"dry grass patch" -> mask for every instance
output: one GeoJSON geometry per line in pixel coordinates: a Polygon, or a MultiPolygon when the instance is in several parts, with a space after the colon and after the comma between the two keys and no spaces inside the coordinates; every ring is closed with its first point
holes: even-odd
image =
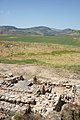
{"type": "Polygon", "coordinates": [[[36,43],[32,43],[16,42],[10,42],[6,41],[8,42],[0,42],[0,62],[7,63],[15,63],[26,64],[28,63],[35,64],[33,63],[38,64],[54,66],[60,66],[58,67],[65,66],[80,66],[80,48],[78,47],[76,47],[64,45],[47,44],[36,43]]]}

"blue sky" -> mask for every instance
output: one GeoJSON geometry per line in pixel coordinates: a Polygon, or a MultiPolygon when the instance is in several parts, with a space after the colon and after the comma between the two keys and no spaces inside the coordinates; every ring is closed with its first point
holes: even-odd
{"type": "Polygon", "coordinates": [[[80,29],[80,0],[0,0],[0,26],[5,25],[10,25],[22,28],[24,28],[36,26],[47,26],[53,28],[62,29],[69,28],[76,29],[80,29]]]}

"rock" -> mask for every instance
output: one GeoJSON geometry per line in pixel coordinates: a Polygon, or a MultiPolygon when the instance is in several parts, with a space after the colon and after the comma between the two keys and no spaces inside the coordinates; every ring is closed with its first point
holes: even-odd
{"type": "Polygon", "coordinates": [[[42,87],[41,94],[45,95],[44,94],[46,93],[44,84],[42,87]]]}
{"type": "Polygon", "coordinates": [[[4,81],[5,80],[0,80],[0,84],[2,84],[4,81]]]}
{"type": "Polygon", "coordinates": [[[51,100],[53,97],[54,96],[50,93],[48,97],[48,100],[51,100]]]}
{"type": "Polygon", "coordinates": [[[13,77],[13,74],[11,73],[8,74],[9,77],[13,77]]]}
{"type": "Polygon", "coordinates": [[[7,83],[4,81],[3,80],[2,85],[5,85],[7,83]]]}
{"type": "Polygon", "coordinates": [[[19,97],[16,101],[17,104],[20,104],[21,103],[21,99],[19,97]]]}
{"type": "Polygon", "coordinates": [[[73,86],[71,85],[66,85],[66,88],[69,89],[73,86]]]}
{"type": "Polygon", "coordinates": [[[33,84],[33,80],[28,80],[27,82],[27,86],[32,86],[33,84]]]}
{"type": "Polygon", "coordinates": [[[50,92],[49,96],[52,97],[53,96],[50,92]]]}
{"type": "Polygon", "coordinates": [[[49,86],[46,90],[46,92],[51,93],[52,89],[51,85],[50,88],[49,86]]]}
{"type": "Polygon", "coordinates": [[[12,77],[10,80],[12,85],[13,84],[14,84],[18,82],[17,78],[16,77],[12,77]]]}
{"type": "Polygon", "coordinates": [[[76,85],[74,85],[72,89],[72,91],[75,95],[77,90],[76,88],[76,85]]]}
{"type": "Polygon", "coordinates": [[[51,78],[50,80],[44,79],[40,78],[42,79],[37,80],[37,79],[36,75],[33,79],[28,80],[24,80],[23,76],[14,76],[14,77],[10,74],[6,77],[8,78],[4,78],[4,81],[0,82],[0,105],[7,113],[7,111],[14,112],[14,117],[12,117],[12,120],[16,120],[16,118],[20,120],[28,120],[26,119],[35,120],[38,118],[38,119],[42,120],[42,118],[43,117],[44,120],[60,120],[60,114],[58,113],[61,113],[61,118],[62,120],[66,120],[66,117],[68,114],[73,117],[75,113],[77,116],[78,120],[79,120],[80,112],[79,107],[75,107],[76,105],[76,104],[71,106],[70,104],[69,105],[68,107],[63,109],[63,105],[64,107],[66,103],[67,103],[71,103],[74,97],[75,98],[74,101],[78,101],[79,104],[80,102],[80,84],[76,85],[76,90],[74,89],[75,87],[73,86],[72,88],[72,84],[70,82],[66,83],[66,81],[62,80],[60,80],[56,81],[53,79],[51,78]],[[70,114],[67,112],[66,114],[62,111],[66,111],[67,108],[69,108],[70,114]],[[39,116],[37,116],[39,113],[42,117],[39,116]],[[75,109],[77,111],[74,111],[74,107],[75,109]],[[75,92],[75,97],[74,95],[75,92]],[[55,85],[55,89],[54,87],[55,85]],[[54,82],[55,81],[55,84],[54,82]],[[36,116],[38,117],[35,117],[36,116]]]}
{"type": "Polygon", "coordinates": [[[49,112],[48,112],[45,118],[45,120],[61,120],[61,118],[60,113],[59,113],[55,111],[51,111],[49,112]]]}
{"type": "Polygon", "coordinates": [[[4,120],[5,118],[6,117],[4,113],[0,112],[0,120],[4,120]]]}
{"type": "Polygon", "coordinates": [[[39,88],[36,93],[36,97],[39,97],[41,93],[41,90],[39,88]]]}
{"type": "Polygon", "coordinates": [[[48,87],[52,86],[53,85],[52,82],[48,82],[48,87]]]}
{"type": "Polygon", "coordinates": [[[28,93],[27,98],[31,98],[31,95],[29,94],[28,93]]]}
{"type": "Polygon", "coordinates": [[[3,101],[5,101],[5,95],[2,95],[0,100],[3,101]]]}
{"type": "Polygon", "coordinates": [[[60,112],[62,107],[65,103],[64,99],[63,101],[61,96],[61,94],[58,101],[58,102],[55,107],[55,110],[58,112],[60,112]]]}
{"type": "Polygon", "coordinates": [[[38,77],[34,76],[33,81],[33,83],[37,83],[37,78],[38,77]]]}
{"type": "Polygon", "coordinates": [[[16,120],[17,119],[21,120],[27,116],[27,115],[31,113],[31,109],[30,105],[26,105],[28,106],[23,106],[19,109],[17,110],[15,114],[12,118],[12,120],[16,120]]]}
{"type": "Polygon", "coordinates": [[[9,87],[13,87],[14,85],[15,84],[10,84],[9,87]]]}
{"type": "Polygon", "coordinates": [[[21,74],[20,79],[20,80],[24,80],[23,76],[21,74]]]}
{"type": "Polygon", "coordinates": [[[30,103],[28,104],[36,105],[36,102],[34,98],[30,98],[32,99],[28,101],[30,103]]]}
{"type": "Polygon", "coordinates": [[[10,77],[6,74],[2,76],[5,78],[7,78],[10,77]]]}
{"type": "Polygon", "coordinates": [[[51,100],[51,97],[49,95],[47,99],[50,100],[51,100]]]}

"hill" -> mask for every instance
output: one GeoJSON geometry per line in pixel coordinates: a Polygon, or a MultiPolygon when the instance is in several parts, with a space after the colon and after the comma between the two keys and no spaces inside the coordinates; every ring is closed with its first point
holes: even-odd
{"type": "Polygon", "coordinates": [[[17,28],[13,26],[0,26],[0,34],[4,34],[15,35],[19,35],[17,34],[24,35],[36,35],[47,36],[62,35],[80,35],[80,31],[79,33],[78,30],[66,29],[63,30],[51,28],[45,26],[41,26],[28,28],[23,28],[25,29],[21,28],[17,28]]]}

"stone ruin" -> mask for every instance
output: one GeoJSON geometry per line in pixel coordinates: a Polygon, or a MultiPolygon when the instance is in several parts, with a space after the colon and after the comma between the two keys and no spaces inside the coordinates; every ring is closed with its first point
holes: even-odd
{"type": "MultiPolygon", "coordinates": [[[[53,82],[55,81],[49,80],[45,80],[41,78],[35,76],[31,79],[29,80],[23,79],[25,78],[21,75],[22,76],[15,76],[11,73],[8,73],[10,74],[0,76],[0,120],[3,120],[10,119],[10,116],[12,120],[16,120],[15,118],[16,114],[20,114],[20,115],[24,116],[25,120],[26,120],[28,114],[28,118],[29,117],[30,117],[29,115],[33,115],[35,116],[39,114],[39,117],[32,117],[36,119],[33,120],[43,120],[41,119],[48,120],[67,120],[63,118],[64,114],[63,114],[64,112],[63,111],[65,107],[63,107],[63,106],[71,104],[77,103],[77,106],[80,102],[80,84],[76,85],[68,83],[68,81],[63,81],[59,83],[59,81],[53,82]],[[52,113],[52,116],[54,116],[54,119],[48,116],[52,113]]],[[[80,117],[80,110],[78,110],[78,117],[80,117]]]]}

